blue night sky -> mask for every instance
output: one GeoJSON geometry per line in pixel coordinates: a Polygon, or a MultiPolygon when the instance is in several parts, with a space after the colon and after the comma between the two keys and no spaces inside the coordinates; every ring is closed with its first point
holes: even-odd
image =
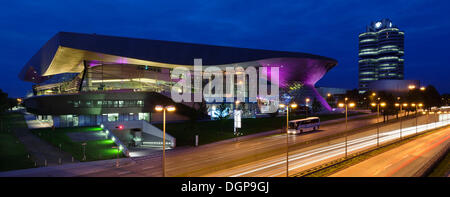
{"type": "Polygon", "coordinates": [[[18,1],[3,1],[0,13],[0,41],[1,77],[0,88],[14,97],[23,96],[31,89],[31,83],[20,81],[17,76],[21,68],[39,49],[50,38],[59,31],[64,31],[177,41],[252,48],[303,52],[326,56],[336,59],[340,63],[321,79],[316,85],[328,87],[356,88],[358,83],[358,34],[365,31],[366,26],[372,21],[389,18],[405,33],[405,79],[419,79],[424,85],[432,84],[442,93],[450,93],[449,75],[450,71],[450,22],[450,1],[416,1],[410,0],[388,1],[330,1],[310,0],[276,1],[264,2],[260,0],[256,1],[229,0],[219,1],[137,1],[129,0],[51,1],[18,1]]]}

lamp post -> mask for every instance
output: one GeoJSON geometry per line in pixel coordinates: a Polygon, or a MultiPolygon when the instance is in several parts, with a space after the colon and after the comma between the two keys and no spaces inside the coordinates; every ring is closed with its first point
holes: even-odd
{"type": "Polygon", "coordinates": [[[417,111],[418,113],[417,109],[418,110],[417,108],[418,106],[421,107],[424,105],[421,103],[417,104],[413,103],[410,105],[413,107],[415,107],[416,123],[416,135],[418,132],[418,115],[417,111]]]}
{"type": "Polygon", "coordinates": [[[155,110],[159,112],[163,111],[163,152],[162,163],[163,177],[167,176],[166,175],[165,170],[165,145],[166,143],[165,136],[166,130],[165,132],[166,124],[166,111],[171,112],[175,111],[176,108],[173,106],[165,106],[157,105],[156,107],[155,105],[155,110]]]}
{"type": "Polygon", "coordinates": [[[305,114],[306,114],[305,118],[308,117],[308,113],[309,107],[308,109],[308,104],[310,100],[311,99],[307,98],[305,100],[306,111],[305,114]]]}
{"type": "Polygon", "coordinates": [[[116,157],[117,155],[116,163],[116,167],[119,167],[119,153],[122,148],[121,145],[119,146],[114,146],[111,148],[117,148],[116,157]]]}
{"type": "Polygon", "coordinates": [[[286,126],[286,177],[290,176],[289,175],[289,153],[288,155],[289,147],[289,140],[288,136],[289,132],[289,106],[293,109],[295,109],[297,106],[297,104],[293,103],[289,105],[281,104],[279,106],[280,108],[284,108],[286,109],[286,113],[287,117],[286,122],[287,123],[286,126]]]}
{"type": "MultiPolygon", "coordinates": [[[[400,118],[400,139],[402,139],[402,117],[398,117],[400,118]]],[[[399,107],[399,111],[398,115],[401,113],[402,109],[402,105],[399,103],[395,103],[395,106],[398,107],[399,107]]]]}
{"type": "Polygon", "coordinates": [[[83,156],[82,160],[85,161],[86,159],[86,147],[87,143],[85,142],[81,144],[83,148],[83,156]]]}
{"type": "Polygon", "coordinates": [[[437,122],[439,121],[439,117],[441,113],[441,111],[437,111],[439,112],[436,112],[436,116],[435,129],[437,126],[437,122]]]}
{"type": "Polygon", "coordinates": [[[337,105],[341,108],[344,108],[345,106],[345,157],[347,157],[347,145],[348,123],[348,108],[353,108],[355,105],[355,103],[351,102],[352,103],[347,103],[347,99],[346,97],[344,103],[340,103],[337,105]]]}
{"type": "MultiPolygon", "coordinates": [[[[383,103],[377,102],[379,103],[371,103],[371,104],[373,107],[377,106],[377,148],[379,145],[379,117],[380,111],[379,113],[380,106],[383,107],[387,106],[386,105],[386,103],[382,102],[383,103]]],[[[380,100],[380,98],[377,99],[380,100]]]]}

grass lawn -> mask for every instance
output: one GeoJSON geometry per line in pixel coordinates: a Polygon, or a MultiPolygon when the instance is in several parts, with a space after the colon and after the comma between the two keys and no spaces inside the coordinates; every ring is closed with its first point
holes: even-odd
{"type": "MultiPolygon", "coordinates": [[[[212,121],[196,122],[195,125],[189,122],[175,123],[168,123],[166,126],[166,131],[171,135],[177,139],[177,146],[190,146],[194,145],[194,141],[195,135],[199,134],[199,144],[206,144],[222,140],[229,139],[234,137],[233,130],[234,122],[233,118],[221,121],[212,121]]],[[[245,135],[274,130],[279,129],[286,125],[286,117],[269,117],[265,118],[253,118],[243,119],[241,123],[242,128],[238,131],[245,135]]],[[[323,121],[345,117],[345,114],[329,114],[325,115],[319,115],[321,121],[323,121]]],[[[304,115],[290,115],[290,120],[304,118],[304,115]]],[[[153,124],[162,130],[163,125],[161,124],[153,124]]],[[[356,113],[351,115],[357,115],[356,113]]]]}
{"type": "Polygon", "coordinates": [[[26,157],[28,153],[24,146],[13,134],[13,129],[19,127],[23,127],[25,123],[22,116],[19,114],[5,114],[0,116],[0,171],[6,171],[20,169],[30,168],[34,167],[34,162],[26,157]]]}
{"type": "MultiPolygon", "coordinates": [[[[34,134],[40,137],[48,142],[58,148],[61,143],[61,150],[69,153],[76,159],[83,162],[83,151],[82,142],[75,142],[71,140],[67,133],[74,132],[94,132],[102,130],[100,127],[69,127],[67,128],[55,128],[54,132],[51,128],[39,129],[35,129],[31,130],[34,134]]],[[[100,160],[117,158],[118,150],[112,147],[117,145],[110,139],[105,139],[103,140],[91,140],[86,142],[86,161],[100,160]]],[[[119,157],[122,157],[122,155],[119,151],[119,157]]]]}

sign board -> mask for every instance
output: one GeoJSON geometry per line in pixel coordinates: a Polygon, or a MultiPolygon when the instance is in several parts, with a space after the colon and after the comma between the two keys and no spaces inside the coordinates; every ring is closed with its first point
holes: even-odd
{"type": "Polygon", "coordinates": [[[234,128],[241,128],[241,117],[242,111],[240,110],[234,110],[234,128]]]}

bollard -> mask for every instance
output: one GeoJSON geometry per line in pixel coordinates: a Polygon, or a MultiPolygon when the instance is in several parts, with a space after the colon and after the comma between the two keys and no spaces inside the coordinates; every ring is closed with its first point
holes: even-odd
{"type": "Polygon", "coordinates": [[[34,165],[36,168],[37,166],[37,162],[35,160],[34,165]]]}
{"type": "Polygon", "coordinates": [[[45,168],[47,165],[47,160],[45,159],[44,164],[45,168]]]}
{"type": "Polygon", "coordinates": [[[27,154],[27,158],[29,159],[30,158],[30,154],[27,154]]]}
{"type": "Polygon", "coordinates": [[[74,157],[72,155],[72,164],[74,161],[74,157]]]}
{"type": "Polygon", "coordinates": [[[58,160],[58,164],[61,165],[62,163],[62,159],[60,157],[58,160]]]}
{"type": "Polygon", "coordinates": [[[199,136],[197,135],[195,135],[195,147],[199,146],[198,145],[199,140],[199,136]]]}

